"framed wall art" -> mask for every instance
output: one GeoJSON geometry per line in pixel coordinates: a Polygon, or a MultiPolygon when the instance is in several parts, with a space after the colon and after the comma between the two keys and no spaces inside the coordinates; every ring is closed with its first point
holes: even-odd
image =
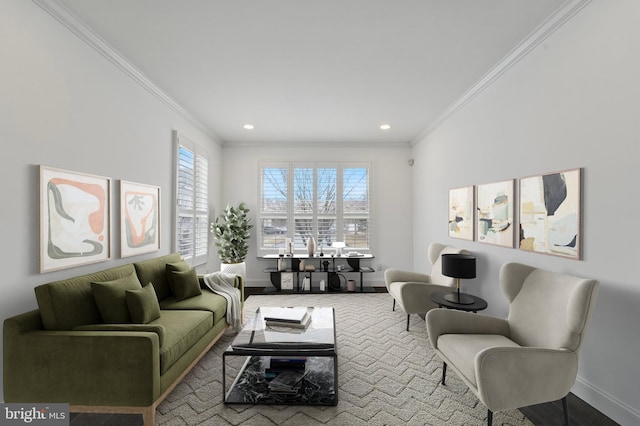
{"type": "Polygon", "coordinates": [[[453,238],[458,238],[468,240],[473,240],[474,236],[473,229],[473,224],[474,186],[451,189],[449,191],[449,206],[448,227],[449,236],[453,238]]]}
{"type": "Polygon", "coordinates": [[[519,248],[524,250],[576,259],[581,259],[581,197],[582,187],[581,182],[582,168],[522,178],[519,181],[519,200],[520,222],[519,248]]]}
{"type": "Polygon", "coordinates": [[[111,255],[110,210],[111,179],[104,177],[47,167],[40,165],[40,272],[46,272],[109,260],[111,255]]]}
{"type": "Polygon", "coordinates": [[[514,181],[512,179],[504,181],[486,184],[476,185],[476,212],[475,235],[476,241],[500,246],[514,248],[514,181]]]}
{"type": "Polygon", "coordinates": [[[136,183],[120,180],[120,227],[121,257],[126,257],[160,250],[160,187],[136,183]]]}

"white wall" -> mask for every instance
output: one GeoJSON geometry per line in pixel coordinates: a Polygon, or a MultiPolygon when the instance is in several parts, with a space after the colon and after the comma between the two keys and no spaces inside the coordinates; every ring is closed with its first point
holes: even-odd
{"type": "Polygon", "coordinates": [[[640,347],[640,289],[637,269],[639,233],[635,213],[640,210],[638,186],[640,179],[640,108],[637,101],[640,96],[640,32],[638,26],[640,3],[632,0],[611,2],[594,1],[487,89],[414,147],[414,213],[415,233],[414,260],[417,269],[429,270],[422,259],[428,243],[433,240],[446,242],[469,249],[478,256],[478,279],[466,282],[466,290],[488,299],[490,314],[506,315],[507,307],[497,283],[499,267],[508,261],[517,261],[566,273],[598,279],[601,283],[596,309],[581,351],[579,374],[574,393],[623,425],[640,424],[640,369],[637,364],[640,347]],[[458,187],[569,169],[584,167],[582,224],[583,240],[583,260],[578,261],[448,238],[446,223],[448,189],[458,187]]]}
{"type": "MultiPolygon", "coordinates": [[[[218,170],[220,166],[220,146],[196,127],[136,83],[32,2],[21,0],[3,0],[0,4],[0,123],[3,150],[0,171],[3,187],[3,207],[0,211],[0,258],[2,262],[2,296],[0,300],[0,320],[37,307],[33,288],[40,284],[172,252],[173,161],[172,129],[178,129],[195,141],[209,147],[213,156],[212,169],[218,170]],[[112,257],[110,261],[43,274],[39,274],[38,165],[44,165],[104,176],[112,178],[112,257]],[[123,259],[119,258],[118,179],[161,186],[161,252],[123,259]]],[[[213,208],[220,198],[219,174],[213,174],[210,183],[213,208]]]]}
{"type": "MultiPolygon", "coordinates": [[[[410,268],[412,264],[412,253],[413,237],[411,221],[412,204],[411,195],[411,181],[412,167],[408,165],[410,150],[409,146],[400,148],[326,147],[225,147],[223,149],[223,203],[237,204],[243,200],[251,210],[250,215],[255,225],[258,205],[258,162],[262,160],[339,161],[371,161],[373,166],[372,181],[372,212],[373,228],[372,235],[374,260],[368,264],[379,270],[372,274],[364,274],[364,285],[384,286],[383,274],[382,270],[387,267],[410,268]]],[[[270,286],[269,275],[263,272],[264,268],[275,265],[257,258],[255,227],[247,260],[247,286],[270,286]]]]}

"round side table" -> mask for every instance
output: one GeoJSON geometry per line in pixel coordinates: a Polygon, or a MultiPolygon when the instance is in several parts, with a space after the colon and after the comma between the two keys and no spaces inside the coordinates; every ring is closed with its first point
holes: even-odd
{"type": "Polygon", "coordinates": [[[474,300],[472,304],[461,304],[449,301],[444,297],[446,293],[442,292],[435,292],[430,295],[432,301],[442,308],[442,307],[476,313],[479,311],[486,309],[488,305],[486,301],[483,299],[474,295],[464,294],[474,300]]]}

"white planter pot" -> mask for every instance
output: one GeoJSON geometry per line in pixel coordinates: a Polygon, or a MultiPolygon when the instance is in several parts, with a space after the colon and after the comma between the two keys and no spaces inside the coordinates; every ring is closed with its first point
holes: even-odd
{"type": "Polygon", "coordinates": [[[232,263],[228,264],[226,263],[221,263],[220,270],[225,273],[234,274],[242,276],[244,281],[246,273],[246,265],[245,261],[240,263],[232,263]]]}

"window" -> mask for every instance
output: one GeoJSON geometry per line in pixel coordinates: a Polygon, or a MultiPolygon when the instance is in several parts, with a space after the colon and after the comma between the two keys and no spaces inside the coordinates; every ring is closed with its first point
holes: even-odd
{"type": "Polygon", "coordinates": [[[285,247],[286,238],[292,238],[296,249],[303,249],[306,245],[307,239],[312,235],[316,240],[316,247],[329,247],[334,241],[344,241],[347,247],[356,250],[369,250],[371,244],[369,231],[371,218],[370,207],[370,163],[359,163],[267,162],[260,162],[260,173],[259,228],[259,252],[266,253],[285,247]]]}
{"type": "Polygon", "coordinates": [[[207,263],[208,253],[209,214],[208,209],[208,153],[178,133],[174,131],[174,136],[176,148],[176,197],[175,250],[193,266],[207,263]]]}

